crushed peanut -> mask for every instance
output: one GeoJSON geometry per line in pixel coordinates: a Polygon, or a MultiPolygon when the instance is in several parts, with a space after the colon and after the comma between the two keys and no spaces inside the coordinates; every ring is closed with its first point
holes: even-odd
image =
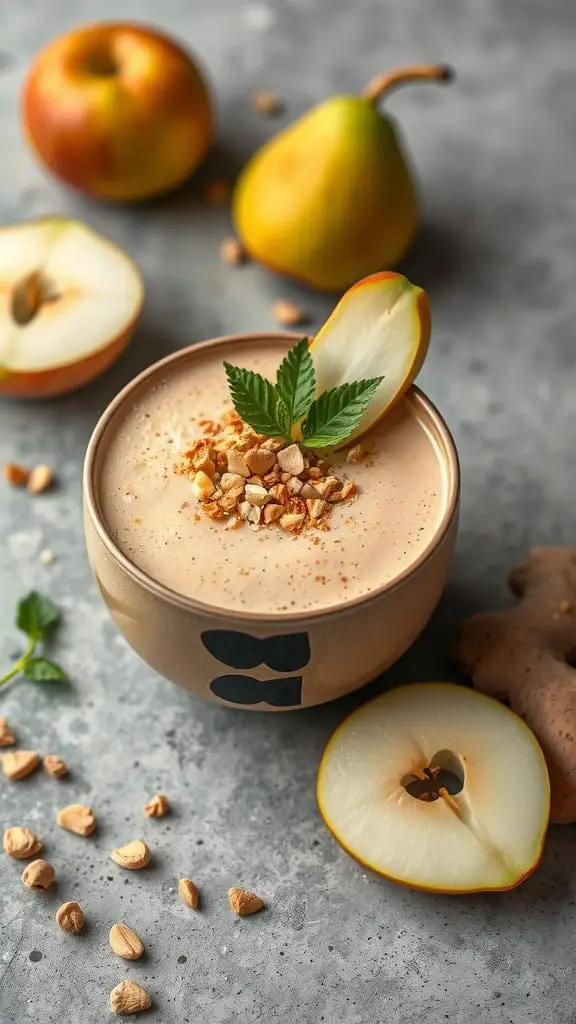
{"type": "Polygon", "coordinates": [[[168,798],[165,794],[156,794],[144,807],[145,814],[149,817],[164,817],[170,812],[170,804],[168,798]]]}
{"type": "Polygon", "coordinates": [[[38,891],[44,891],[50,887],[55,880],[55,872],[53,867],[47,862],[42,859],[36,859],[26,866],[21,877],[24,885],[28,888],[38,891]]]}
{"type": "Polygon", "coordinates": [[[72,901],[62,904],[58,909],[55,916],[57,925],[64,931],[71,934],[78,934],[84,928],[85,922],[85,918],[82,908],[79,903],[72,901]]]}
{"type": "Polygon", "coordinates": [[[30,473],[29,469],[21,465],[14,463],[6,463],[3,468],[3,474],[6,481],[13,487],[23,487],[27,485],[29,479],[30,473]]]}
{"type": "Polygon", "coordinates": [[[241,266],[246,260],[246,253],[239,241],[234,238],[227,238],[222,241],[220,248],[220,257],[222,262],[231,266],[241,266]]]}
{"type": "Polygon", "coordinates": [[[179,880],[178,889],[178,893],[181,900],[192,909],[197,909],[199,904],[199,892],[197,887],[189,878],[183,878],[179,880]]]}
{"type": "Polygon", "coordinates": [[[67,764],[58,755],[47,754],[43,760],[43,767],[46,773],[55,778],[61,778],[67,775],[69,771],[67,764]]]}
{"type": "Polygon", "coordinates": [[[305,312],[295,304],[288,300],[280,299],[273,302],[272,311],[274,317],[278,323],[284,326],[296,326],[305,322],[307,318],[305,312]]]}
{"type": "Polygon", "coordinates": [[[231,888],[228,892],[228,897],[230,905],[234,912],[240,916],[248,916],[255,913],[264,907],[264,901],[253,892],[240,888],[231,888]]]}
{"type": "Polygon", "coordinates": [[[132,1015],[148,1009],[152,1006],[152,1000],[149,994],[144,988],[134,981],[125,980],[115,987],[110,994],[110,1006],[113,1013],[117,1015],[132,1015]]]}
{"type": "Polygon", "coordinates": [[[140,938],[133,930],[123,923],[117,923],[110,928],[109,937],[109,943],[113,952],[124,959],[131,960],[137,960],[144,954],[144,946],[140,938]]]}
{"type": "Polygon", "coordinates": [[[42,493],[50,489],[54,482],[54,475],[50,466],[46,465],[39,465],[34,467],[30,473],[27,483],[28,491],[34,494],[42,493]]]}
{"type": "Polygon", "coordinates": [[[0,747],[6,747],[15,745],[16,741],[16,738],[9,725],[6,718],[0,716],[0,747]]]}
{"type": "Polygon", "coordinates": [[[16,827],[5,828],[3,839],[3,849],[7,854],[15,859],[22,860],[35,856],[42,848],[43,844],[41,839],[27,827],[16,827]]]}
{"type": "Polygon", "coordinates": [[[36,751],[20,750],[11,751],[4,755],[2,759],[4,775],[13,780],[19,780],[23,779],[29,775],[36,769],[40,762],[40,756],[36,751]]]}
{"type": "Polygon", "coordinates": [[[138,870],[147,866],[151,859],[151,853],[146,843],[142,840],[133,840],[124,846],[113,850],[110,856],[113,861],[121,867],[130,870],[138,870]]]}
{"type": "Polygon", "coordinates": [[[79,804],[71,804],[58,811],[56,820],[58,825],[64,829],[82,837],[87,837],[95,831],[96,827],[96,820],[93,812],[91,808],[85,805],[79,804]]]}
{"type": "Polygon", "coordinates": [[[202,421],[200,425],[206,435],[192,444],[174,470],[189,479],[194,494],[201,504],[204,515],[213,520],[225,522],[227,528],[237,528],[247,524],[252,529],[275,527],[289,533],[297,534],[308,528],[329,529],[328,521],[334,504],[352,499],[357,493],[355,482],[337,477],[329,464],[314,453],[303,449],[299,443],[258,435],[244,423],[235,411],[224,413],[221,422],[202,421]]]}

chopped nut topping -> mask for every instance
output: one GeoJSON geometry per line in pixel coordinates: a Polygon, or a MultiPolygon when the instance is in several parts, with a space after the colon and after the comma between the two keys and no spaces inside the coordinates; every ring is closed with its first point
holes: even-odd
{"type": "Polygon", "coordinates": [[[292,476],[298,476],[304,471],[304,458],[301,450],[297,444],[293,444],[279,451],[277,456],[277,460],[282,470],[289,473],[292,476]]]}
{"type": "Polygon", "coordinates": [[[16,739],[6,719],[6,718],[0,716],[0,747],[6,747],[14,745],[16,743],[16,739]]]}
{"type": "Polygon", "coordinates": [[[287,489],[287,493],[291,496],[296,496],[300,494],[302,490],[304,485],[302,481],[296,476],[291,477],[289,476],[286,484],[284,485],[287,489]]]}
{"type": "Polygon", "coordinates": [[[95,831],[96,827],[96,820],[93,812],[91,808],[85,805],[79,804],[71,804],[58,811],[56,819],[59,826],[64,829],[82,837],[87,837],[95,831]]]}
{"type": "Polygon", "coordinates": [[[222,475],[220,483],[222,490],[226,492],[237,489],[239,487],[243,489],[244,485],[244,477],[237,473],[227,472],[222,475]]]}
{"type": "Polygon", "coordinates": [[[78,934],[84,928],[85,922],[84,914],[81,905],[76,902],[66,902],[59,907],[56,913],[56,922],[62,930],[71,934],[78,934]]]}
{"type": "Polygon", "coordinates": [[[13,463],[6,463],[3,468],[3,473],[6,481],[13,487],[23,487],[27,485],[29,479],[30,473],[29,469],[21,465],[13,463]]]}
{"type": "Polygon", "coordinates": [[[204,501],[211,497],[214,493],[216,489],[211,479],[203,470],[199,470],[196,474],[192,482],[192,489],[195,496],[204,501]]]}
{"type": "Polygon", "coordinates": [[[228,897],[230,905],[234,912],[240,916],[248,916],[253,914],[260,910],[264,907],[264,901],[253,892],[240,888],[231,888],[228,892],[228,897]]]}
{"type": "Polygon", "coordinates": [[[243,264],[246,259],[246,252],[238,240],[234,238],[227,238],[222,241],[220,248],[220,257],[222,262],[231,266],[238,266],[243,264]]]}
{"type": "Polygon", "coordinates": [[[282,529],[288,532],[297,533],[301,532],[304,525],[305,515],[301,513],[287,513],[282,515],[279,520],[279,524],[282,529]]]}
{"type": "Polygon", "coordinates": [[[320,497],[319,493],[315,486],[310,483],[306,483],[302,485],[299,493],[303,499],[314,499],[320,497]]]}
{"type": "Polygon", "coordinates": [[[56,755],[48,754],[43,758],[43,767],[46,773],[55,778],[61,778],[65,776],[69,773],[68,767],[63,759],[56,755]]]}
{"type": "Polygon", "coordinates": [[[245,454],[246,462],[251,472],[254,474],[262,476],[271,471],[277,460],[275,453],[269,451],[256,448],[252,448],[245,454]]]}
{"type": "Polygon", "coordinates": [[[28,888],[39,891],[43,891],[49,888],[55,880],[55,872],[53,867],[47,862],[41,859],[37,859],[27,865],[21,877],[24,885],[28,888]]]}
{"type": "Polygon", "coordinates": [[[152,1000],[148,992],[136,982],[125,980],[115,987],[110,994],[110,1006],[113,1013],[117,1015],[128,1015],[135,1014],[148,1009],[152,1006],[152,1000]]]}
{"type": "Polygon", "coordinates": [[[250,474],[250,471],[245,458],[241,452],[232,449],[227,454],[227,464],[228,472],[239,475],[243,478],[248,478],[250,474]]]}
{"type": "Polygon", "coordinates": [[[322,498],[317,498],[315,499],[308,499],[306,503],[311,520],[316,521],[322,518],[327,508],[327,504],[322,498]]]}
{"type": "Polygon", "coordinates": [[[178,889],[179,898],[192,909],[197,909],[199,904],[199,892],[197,887],[189,878],[183,878],[179,880],[178,889]]]}
{"type": "Polygon", "coordinates": [[[281,505],[287,504],[289,493],[289,487],[285,484],[275,484],[270,488],[269,493],[271,500],[281,505]]]}
{"type": "Polygon", "coordinates": [[[144,810],[147,816],[152,817],[165,817],[170,811],[170,804],[167,796],[163,794],[157,794],[145,805],[144,810]]]}
{"type": "Polygon", "coordinates": [[[3,755],[3,773],[9,778],[13,780],[19,780],[23,779],[29,775],[36,769],[40,762],[40,756],[36,751],[16,750],[3,755]]]}
{"type": "Polygon", "coordinates": [[[263,521],[268,525],[277,521],[282,517],[284,510],[283,506],[280,504],[268,503],[263,510],[263,521]]]}
{"type": "Polygon", "coordinates": [[[12,827],[5,829],[3,837],[3,848],[6,853],[15,859],[23,860],[35,856],[42,848],[43,844],[41,839],[29,829],[25,827],[12,827]]]}
{"type": "Polygon", "coordinates": [[[245,492],[246,501],[252,505],[263,506],[269,501],[269,494],[265,487],[255,484],[246,483],[245,492]]]}
{"type": "Polygon", "coordinates": [[[284,326],[296,326],[304,322],[307,318],[303,310],[295,304],[288,300],[280,299],[273,303],[272,310],[273,315],[277,322],[284,326]]]}

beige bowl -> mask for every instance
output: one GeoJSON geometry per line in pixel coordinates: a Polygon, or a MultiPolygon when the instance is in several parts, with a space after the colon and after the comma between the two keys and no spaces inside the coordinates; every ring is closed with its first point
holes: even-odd
{"type": "Polygon", "coordinates": [[[101,508],[99,489],[107,429],[126,403],[133,402],[139,390],[177,361],[194,360],[200,348],[238,341],[276,340],[288,347],[297,335],[228,336],[178,351],[141,373],[116,396],[97,424],[87,450],[84,471],[85,532],[89,558],[96,580],[113,620],[133,649],[163,676],[190,691],[224,704],[255,710],[286,710],[321,704],[359,688],[395,662],[421,632],[441,596],[451,562],[457,527],[459,496],[459,464],[454,442],[441,416],[420,390],[413,388],[407,399],[414,402],[443,455],[448,483],[445,511],[431,542],[409,569],[367,596],[343,601],[339,605],[300,614],[268,614],[225,611],[177,594],[148,576],[127,558],[111,539],[101,508]]]}

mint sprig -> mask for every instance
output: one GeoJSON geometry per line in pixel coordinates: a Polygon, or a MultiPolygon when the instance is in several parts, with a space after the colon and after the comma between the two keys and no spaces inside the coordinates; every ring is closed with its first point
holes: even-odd
{"type": "Polygon", "coordinates": [[[290,349],[279,367],[275,385],[255,372],[224,363],[233,404],[240,417],[258,433],[293,441],[294,428],[300,424],[303,445],[310,448],[328,447],[344,442],[358,426],[383,377],[358,380],[329,389],[315,399],[316,385],[315,373],[308,338],[303,338],[290,349]]]}
{"type": "Polygon", "coordinates": [[[38,643],[48,638],[60,621],[60,611],[51,599],[33,590],[17,604],[16,625],[28,638],[28,644],[24,653],[6,674],[0,677],[0,687],[20,674],[33,681],[66,681],[67,675],[59,665],[43,657],[35,657],[38,643]]]}

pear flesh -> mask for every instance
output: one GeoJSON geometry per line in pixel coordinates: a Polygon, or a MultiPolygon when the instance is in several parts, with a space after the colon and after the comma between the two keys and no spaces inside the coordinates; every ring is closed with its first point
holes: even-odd
{"type": "Polygon", "coordinates": [[[377,873],[415,888],[454,893],[511,889],[523,881],[539,864],[549,817],[550,786],[544,757],[535,737],[522,720],[503,705],[472,690],[451,684],[412,684],[385,693],[349,716],[334,733],[324,753],[318,777],[318,803],[326,824],[347,852],[377,873]],[[424,799],[414,795],[415,785],[424,791],[424,799]]]}

